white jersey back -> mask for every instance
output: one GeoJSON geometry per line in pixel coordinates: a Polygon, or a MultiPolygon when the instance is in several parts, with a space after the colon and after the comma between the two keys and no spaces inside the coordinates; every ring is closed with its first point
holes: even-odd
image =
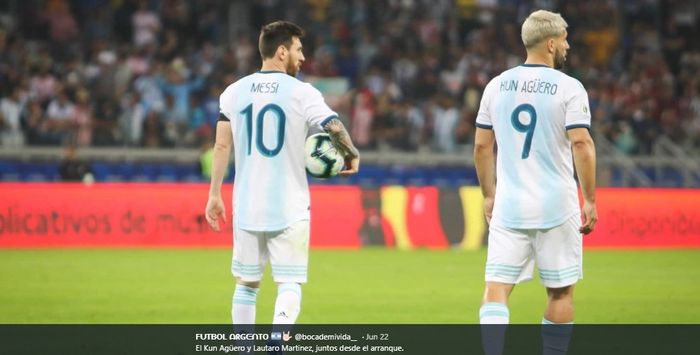
{"type": "Polygon", "coordinates": [[[491,223],[511,228],[550,228],[561,224],[574,215],[580,213],[577,188],[574,175],[571,145],[565,132],[569,129],[583,127],[590,128],[591,118],[587,94],[582,84],[577,80],[547,66],[525,64],[506,71],[492,80],[485,89],[476,121],[477,127],[494,130],[497,146],[497,187],[491,223]]]}
{"type": "Polygon", "coordinates": [[[220,96],[220,110],[231,122],[235,152],[234,215],[237,228],[253,231],[273,231],[283,229],[297,221],[310,218],[310,201],[305,166],[305,155],[304,144],[309,128],[337,116],[325,103],[320,92],[309,84],[278,71],[260,71],[239,80],[228,87],[220,96]]]}

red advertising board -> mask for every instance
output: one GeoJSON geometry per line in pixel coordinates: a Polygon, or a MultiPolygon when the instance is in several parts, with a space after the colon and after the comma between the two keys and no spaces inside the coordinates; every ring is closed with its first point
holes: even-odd
{"type": "Polygon", "coordinates": [[[589,247],[606,247],[665,248],[700,247],[700,190],[694,189],[653,189],[649,188],[619,189],[607,188],[598,190],[596,203],[598,209],[599,221],[594,232],[584,238],[584,246],[589,247]]]}
{"type": "MultiPolygon", "coordinates": [[[[67,247],[231,247],[232,217],[221,233],[212,232],[204,219],[203,210],[206,202],[208,186],[203,184],[97,184],[89,186],[77,184],[2,183],[0,187],[0,248],[67,247]]],[[[461,239],[470,221],[465,221],[461,209],[482,208],[474,205],[475,201],[465,200],[456,189],[397,187],[390,193],[380,193],[381,189],[362,189],[356,186],[311,186],[312,212],[312,248],[356,248],[366,245],[395,245],[395,238],[401,237],[404,245],[414,248],[443,248],[467,245],[461,239]]],[[[585,247],[640,248],[671,248],[700,247],[700,190],[686,189],[604,189],[597,192],[599,221],[595,232],[584,238],[585,247]]],[[[232,190],[229,185],[223,192],[229,215],[232,190]]]]}
{"type": "MultiPolygon", "coordinates": [[[[153,246],[186,247],[192,246],[207,247],[223,247],[232,245],[232,218],[227,218],[228,222],[220,233],[212,231],[204,218],[204,210],[209,186],[202,184],[99,184],[88,186],[80,184],[21,184],[0,184],[0,247],[114,247],[153,246]]],[[[312,245],[316,247],[360,247],[357,231],[363,220],[359,189],[355,187],[320,187],[313,188],[312,245]]],[[[230,185],[222,191],[228,214],[232,213],[231,202],[232,190],[230,185]]]]}

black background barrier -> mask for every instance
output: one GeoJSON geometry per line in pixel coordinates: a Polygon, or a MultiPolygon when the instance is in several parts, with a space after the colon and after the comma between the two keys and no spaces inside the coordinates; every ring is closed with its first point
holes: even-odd
{"type": "MultiPolygon", "coordinates": [[[[288,332],[279,332],[268,325],[259,325],[247,330],[249,335],[230,325],[0,325],[0,354],[151,354],[237,354],[246,346],[256,346],[254,354],[264,354],[275,346],[283,347],[287,354],[321,354],[344,353],[367,354],[482,354],[481,335],[482,328],[478,325],[296,325],[288,332]],[[256,340],[234,339],[241,336],[254,337],[256,340]]],[[[625,355],[696,354],[700,353],[700,325],[574,325],[568,354],[625,355]]],[[[508,325],[504,354],[542,354],[541,325],[508,325]]]]}

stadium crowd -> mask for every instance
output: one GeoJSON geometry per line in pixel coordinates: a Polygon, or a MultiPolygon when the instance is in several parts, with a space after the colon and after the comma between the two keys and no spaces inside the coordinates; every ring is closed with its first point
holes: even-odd
{"type": "Polygon", "coordinates": [[[305,27],[303,77],[343,77],[351,88],[333,104],[349,127],[354,140],[361,149],[431,150],[438,152],[460,152],[471,143],[481,92],[492,76],[525,60],[520,38],[520,23],[533,9],[544,8],[563,13],[569,24],[570,50],[564,71],[582,81],[588,91],[596,136],[605,137],[626,154],[649,154],[657,137],[666,136],[689,151],[700,149],[700,4],[691,0],[616,0],[567,1],[545,0],[363,0],[341,1],[317,0],[295,1],[271,0],[246,1],[190,0],[29,0],[4,2],[0,6],[0,143],[5,146],[78,144],[84,146],[194,147],[211,142],[218,114],[218,96],[228,84],[258,69],[257,35],[260,27],[271,20],[286,19],[305,27]]]}

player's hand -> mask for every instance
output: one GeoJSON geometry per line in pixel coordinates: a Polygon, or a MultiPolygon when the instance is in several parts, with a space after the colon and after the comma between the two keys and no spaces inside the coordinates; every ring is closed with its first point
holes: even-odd
{"type": "Polygon", "coordinates": [[[357,174],[359,171],[359,167],[360,161],[359,157],[355,157],[355,158],[346,159],[346,163],[345,165],[346,169],[342,170],[337,174],[342,177],[348,177],[352,175],[357,174]]]}
{"type": "Polygon", "coordinates": [[[485,217],[487,221],[488,225],[489,224],[492,217],[492,213],[494,205],[494,197],[485,197],[484,200],[483,205],[485,217]]]}
{"type": "Polygon", "coordinates": [[[595,203],[584,201],[583,210],[584,219],[583,224],[579,230],[583,235],[591,233],[594,229],[598,219],[596,206],[595,203]]]}
{"type": "Polygon", "coordinates": [[[205,211],[205,217],[207,221],[211,228],[215,231],[220,231],[220,227],[218,221],[220,216],[225,224],[226,222],[226,218],[225,207],[223,201],[220,196],[210,196],[207,203],[205,211]]]}

